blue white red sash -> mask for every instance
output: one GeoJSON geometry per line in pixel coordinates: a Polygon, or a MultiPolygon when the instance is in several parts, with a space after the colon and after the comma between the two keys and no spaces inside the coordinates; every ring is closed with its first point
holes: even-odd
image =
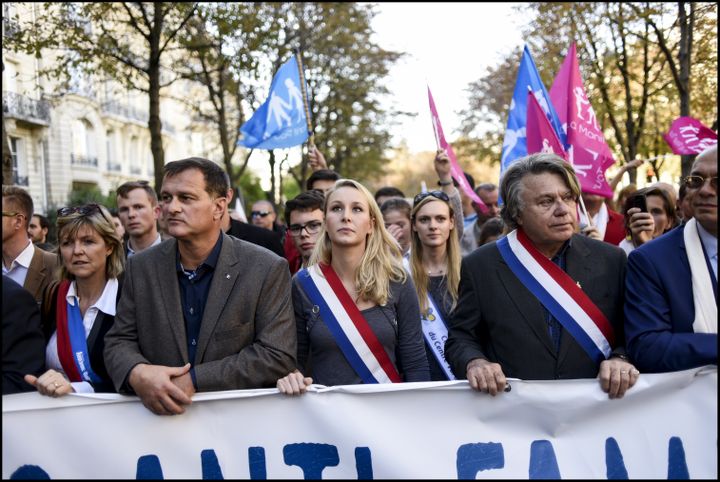
{"type": "Polygon", "coordinates": [[[498,249],[511,270],[519,279],[577,341],[593,360],[599,363],[610,355],[614,341],[614,329],[603,313],[562,269],[540,253],[521,228],[513,231],[496,243],[498,249]]]}
{"type": "Polygon", "coordinates": [[[365,383],[384,383],[401,382],[400,376],[379,340],[357,307],[331,266],[323,264],[318,264],[298,271],[298,279],[309,298],[319,309],[322,320],[328,327],[336,342],[351,366],[365,383]]]}
{"type": "MultiPolygon", "coordinates": [[[[456,380],[451,368],[445,357],[445,343],[448,337],[448,328],[429,291],[428,289],[426,299],[428,308],[427,312],[421,314],[421,325],[426,344],[431,350],[448,380],[456,380]]],[[[403,258],[403,265],[408,273],[412,278],[412,273],[408,258],[403,258]]]]}
{"type": "Polygon", "coordinates": [[[58,354],[63,370],[71,382],[79,382],[83,381],[97,383],[103,381],[94,372],[91,367],[82,316],[77,298],[74,305],[67,303],[67,295],[71,282],[65,279],[60,285],[58,290],[56,324],[57,334],[57,346],[58,354]]]}

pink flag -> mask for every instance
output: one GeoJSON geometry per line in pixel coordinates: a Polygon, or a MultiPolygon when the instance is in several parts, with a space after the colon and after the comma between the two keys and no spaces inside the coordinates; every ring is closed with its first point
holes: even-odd
{"type": "Polygon", "coordinates": [[[605,172],[615,161],[597,121],[592,105],[586,95],[577,59],[575,43],[573,43],[555,79],[550,92],[551,101],[556,108],[560,120],[567,135],[568,159],[573,165],[581,185],[582,191],[611,198],[613,194],[605,177],[605,172]]]}
{"type": "Polygon", "coordinates": [[[527,153],[530,154],[541,152],[546,153],[554,153],[567,160],[567,155],[550,122],[535,95],[530,88],[528,95],[526,131],[527,141],[527,153]]]}
{"type": "Polygon", "coordinates": [[[438,149],[443,149],[447,154],[450,160],[451,168],[451,175],[456,181],[465,194],[471,198],[479,207],[482,213],[486,213],[489,209],[470,186],[463,172],[456,159],[456,157],[452,148],[445,139],[442,128],[433,98],[428,85],[428,95],[434,132],[438,149]]]}
{"type": "Polygon", "coordinates": [[[698,154],[710,147],[718,143],[718,139],[717,134],[697,120],[691,117],[680,117],[671,124],[669,133],[662,135],[671,148],[673,153],[680,155],[698,154]]]}

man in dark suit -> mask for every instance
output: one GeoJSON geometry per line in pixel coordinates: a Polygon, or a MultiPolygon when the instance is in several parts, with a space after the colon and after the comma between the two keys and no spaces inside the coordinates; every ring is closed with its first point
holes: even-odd
{"type": "Polygon", "coordinates": [[[685,224],[631,252],[629,257],[626,285],[625,325],[629,352],[640,370],[651,372],[668,372],[718,363],[717,312],[717,258],[718,254],[717,233],[717,145],[699,154],[692,166],[690,175],[683,180],[687,197],[694,214],[685,224]]]}
{"type": "Polygon", "coordinates": [[[502,240],[482,246],[462,260],[458,303],[450,318],[446,355],[455,373],[468,379],[473,388],[494,395],[505,388],[506,376],[524,379],[562,379],[599,377],[602,389],[612,398],[621,397],[635,382],[639,373],[628,361],[623,348],[622,315],[626,255],[617,247],[577,234],[576,204],[581,192],[572,167],[554,154],[534,154],[517,161],[504,174],[501,184],[501,196],[505,202],[501,214],[507,226],[514,230],[502,240]],[[552,291],[553,286],[560,288],[562,292],[552,291]]]}
{"type": "Polygon", "coordinates": [[[173,238],[128,259],[122,296],[114,325],[106,336],[105,360],[108,371],[119,393],[136,392],[147,408],[157,414],[182,414],[195,391],[206,391],[269,387],[295,367],[296,339],[287,262],[269,251],[226,235],[221,230],[221,219],[227,208],[227,183],[223,170],[216,164],[200,157],[167,163],[160,198],[164,219],[173,238]]]}
{"type": "Polygon", "coordinates": [[[36,390],[33,386],[25,382],[23,378],[27,374],[38,376],[43,373],[45,362],[45,340],[41,327],[41,318],[37,303],[29,292],[7,276],[3,276],[2,283],[2,395],[36,390]]]}
{"type": "MultiPolygon", "coordinates": [[[[285,256],[283,246],[281,241],[281,237],[278,233],[231,218],[228,208],[222,218],[222,230],[227,234],[237,238],[265,248],[273,252],[281,257],[285,256]]],[[[231,203],[234,194],[232,189],[228,189],[227,196],[227,205],[231,203]]]]}
{"type": "Polygon", "coordinates": [[[38,303],[42,300],[44,290],[57,276],[56,270],[58,263],[57,255],[44,251],[32,244],[28,232],[28,223],[32,216],[34,207],[32,199],[25,189],[17,187],[3,187],[2,236],[3,274],[8,276],[29,291],[38,303]]]}

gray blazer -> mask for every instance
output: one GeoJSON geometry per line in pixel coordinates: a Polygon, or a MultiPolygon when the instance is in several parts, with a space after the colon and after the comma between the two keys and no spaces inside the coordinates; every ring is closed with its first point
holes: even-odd
{"type": "MultiPolygon", "coordinates": [[[[556,379],[595,378],[600,367],[592,360],[568,331],[563,328],[558,353],[554,350],[542,304],[522,283],[509,268],[494,242],[479,248],[462,260],[458,302],[449,320],[449,335],[445,348],[446,356],[458,378],[466,378],[466,364],[474,358],[481,357],[500,364],[506,376],[523,379],[556,379]]],[[[620,248],[576,234],[566,252],[566,272],[606,316],[614,328],[616,341],[612,353],[624,353],[623,312],[626,255],[620,248]]]]}
{"type": "MultiPolygon", "coordinates": [[[[212,391],[275,386],[277,379],[295,369],[296,337],[290,286],[290,276],[286,260],[265,249],[222,233],[223,243],[211,285],[201,325],[194,367],[198,391],[212,391]]],[[[176,266],[177,240],[169,239],[128,259],[123,290],[114,325],[106,335],[104,356],[108,372],[119,392],[127,392],[129,387],[125,383],[131,369],[139,363],[179,367],[188,362],[186,330],[182,309],[176,266]]]]}

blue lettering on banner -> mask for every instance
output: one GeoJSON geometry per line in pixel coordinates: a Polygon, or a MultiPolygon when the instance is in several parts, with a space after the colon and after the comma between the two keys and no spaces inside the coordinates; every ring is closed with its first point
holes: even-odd
{"type": "Polygon", "coordinates": [[[337,466],[339,463],[338,451],[336,445],[308,443],[288,444],[283,449],[284,462],[288,465],[292,465],[299,466],[303,471],[304,479],[321,479],[324,468],[331,466],[337,466]]]}
{"type": "Polygon", "coordinates": [[[202,480],[223,480],[224,479],[215,450],[210,449],[201,451],[202,480]]]}
{"type": "Polygon", "coordinates": [[[559,479],[561,478],[554,450],[551,442],[547,440],[537,440],[532,442],[530,452],[529,475],[529,479],[559,479]]]}
{"type": "Polygon", "coordinates": [[[251,480],[266,480],[267,476],[265,456],[265,451],[263,447],[250,447],[248,450],[249,467],[250,477],[251,480]]]}
{"type": "MultiPolygon", "coordinates": [[[[327,467],[339,466],[338,448],[334,445],[313,443],[295,443],[285,445],[283,449],[284,463],[289,466],[299,466],[303,472],[304,479],[322,479],[322,472],[327,467]]],[[[474,479],[479,471],[505,468],[506,463],[502,443],[489,442],[485,443],[472,443],[461,445],[456,452],[456,462],[457,478],[461,480],[474,479]]],[[[549,440],[534,440],[530,448],[529,479],[559,479],[561,476],[553,446],[549,440]]],[[[689,475],[683,443],[680,437],[674,436],[669,439],[668,450],[668,479],[689,479],[689,475]]],[[[608,479],[628,479],[628,474],[620,447],[614,437],[608,437],[605,443],[606,474],[608,479]]],[[[158,455],[148,454],[137,458],[136,480],[154,479],[158,480],[165,479],[158,455]]],[[[261,447],[248,447],[248,457],[250,480],[267,480],[265,449],[261,447]]],[[[223,480],[224,478],[217,455],[213,449],[201,450],[202,479],[207,480],[223,480]]],[[[358,480],[373,480],[372,454],[369,447],[355,447],[355,460],[358,480]]],[[[28,464],[21,466],[12,473],[10,480],[49,480],[50,476],[41,466],[28,464]]]]}
{"type": "Polygon", "coordinates": [[[494,469],[500,469],[504,467],[504,451],[501,443],[475,443],[473,444],[464,444],[458,448],[456,464],[457,476],[458,480],[474,480],[479,471],[494,469]]]}
{"type": "Polygon", "coordinates": [[[159,480],[164,479],[161,465],[157,455],[146,455],[140,457],[137,462],[136,480],[159,480]]]}
{"type": "Polygon", "coordinates": [[[623,457],[618,444],[614,438],[610,437],[606,439],[605,449],[606,453],[606,476],[608,480],[627,480],[629,477],[625,466],[623,457]]]}
{"type": "Polygon", "coordinates": [[[686,461],[685,453],[682,441],[679,437],[671,437],[669,441],[668,474],[668,479],[689,479],[689,473],[686,461]]]}

